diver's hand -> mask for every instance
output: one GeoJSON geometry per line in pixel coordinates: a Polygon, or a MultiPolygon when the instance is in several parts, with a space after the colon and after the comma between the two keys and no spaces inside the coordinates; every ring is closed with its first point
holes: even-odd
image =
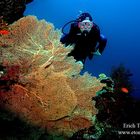
{"type": "Polygon", "coordinates": [[[97,52],[93,52],[94,55],[98,55],[101,56],[101,52],[100,54],[99,50],[95,51],[97,52]]]}

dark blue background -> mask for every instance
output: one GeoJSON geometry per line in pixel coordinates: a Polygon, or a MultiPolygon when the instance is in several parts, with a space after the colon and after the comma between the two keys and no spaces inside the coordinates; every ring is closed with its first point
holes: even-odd
{"type": "Polygon", "coordinates": [[[44,19],[54,24],[55,28],[62,28],[65,23],[76,18],[80,10],[84,12],[89,12],[92,16],[95,23],[100,27],[101,33],[107,37],[108,41],[106,48],[102,56],[97,56],[91,61],[87,60],[85,66],[85,71],[87,71],[93,75],[96,76],[101,73],[109,74],[111,70],[112,66],[117,66],[121,63],[125,65],[126,68],[130,69],[133,74],[132,80],[135,88],[135,92],[133,94],[135,97],[140,98],[140,82],[139,84],[140,74],[139,70],[140,64],[140,25],[140,0],[34,0],[32,3],[28,4],[24,15],[35,15],[40,19],[44,19]]]}

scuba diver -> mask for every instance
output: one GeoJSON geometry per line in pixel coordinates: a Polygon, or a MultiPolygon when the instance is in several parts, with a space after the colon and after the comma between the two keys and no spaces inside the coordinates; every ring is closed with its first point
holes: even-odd
{"type": "Polygon", "coordinates": [[[74,47],[72,51],[68,54],[68,56],[72,56],[77,60],[75,61],[80,61],[84,64],[87,57],[91,60],[92,59],[94,54],[97,55],[101,55],[106,45],[107,41],[107,40],[101,33],[100,35],[100,30],[98,26],[93,22],[92,23],[92,18],[90,14],[88,13],[83,13],[75,20],[71,21],[67,23],[63,26],[62,31],[64,35],[60,40],[66,46],[70,45],[74,45],[74,47]],[[64,28],[71,23],[71,25],[70,30],[68,34],[64,33],[64,28]]]}

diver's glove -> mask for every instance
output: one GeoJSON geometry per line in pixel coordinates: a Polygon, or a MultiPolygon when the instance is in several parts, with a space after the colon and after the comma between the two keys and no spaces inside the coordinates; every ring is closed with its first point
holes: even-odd
{"type": "Polygon", "coordinates": [[[99,55],[100,57],[101,53],[99,52],[99,48],[96,52],[93,52],[94,55],[99,55]]]}

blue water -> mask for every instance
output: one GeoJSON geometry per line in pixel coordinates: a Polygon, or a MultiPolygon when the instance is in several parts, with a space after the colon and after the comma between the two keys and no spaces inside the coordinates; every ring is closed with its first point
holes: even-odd
{"type": "Polygon", "coordinates": [[[92,16],[95,23],[100,27],[101,33],[105,35],[108,40],[106,48],[102,56],[97,56],[91,61],[87,60],[85,66],[85,71],[87,71],[93,75],[97,77],[99,73],[104,73],[109,75],[111,70],[112,66],[117,66],[121,63],[133,73],[132,81],[136,90],[133,94],[134,97],[140,98],[140,85],[139,81],[140,77],[140,47],[140,15],[139,17],[140,9],[140,0],[34,0],[32,3],[28,4],[24,15],[34,15],[38,17],[38,19],[44,19],[48,21],[53,23],[56,28],[62,28],[65,23],[76,18],[80,10],[84,12],[89,12],[92,16]]]}

